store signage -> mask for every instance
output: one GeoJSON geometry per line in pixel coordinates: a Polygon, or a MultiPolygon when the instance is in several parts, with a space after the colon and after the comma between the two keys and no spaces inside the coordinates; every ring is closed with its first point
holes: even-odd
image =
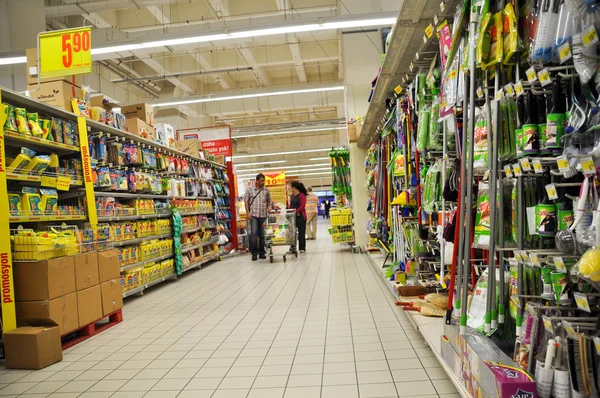
{"type": "Polygon", "coordinates": [[[285,171],[277,171],[275,172],[263,173],[265,176],[265,185],[269,187],[271,186],[284,185],[286,184],[286,175],[285,171]]]}
{"type": "Polygon", "coordinates": [[[92,73],[91,39],[91,27],[81,27],[83,28],[69,29],[40,33],[38,36],[38,42],[40,69],[39,74],[40,78],[50,78],[68,75],[92,73]]]}
{"type": "Polygon", "coordinates": [[[223,156],[227,157],[232,156],[232,148],[231,131],[230,126],[220,126],[200,128],[177,130],[177,140],[193,139],[197,139],[201,141],[202,149],[208,151],[210,155],[219,156],[223,156]]]}

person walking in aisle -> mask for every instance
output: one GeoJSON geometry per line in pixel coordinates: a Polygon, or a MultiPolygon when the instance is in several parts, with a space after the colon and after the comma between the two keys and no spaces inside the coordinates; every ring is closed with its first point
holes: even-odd
{"type": "MultiPolygon", "coordinates": [[[[307,196],[308,192],[302,183],[295,181],[291,183],[292,194],[290,197],[290,202],[288,208],[296,210],[296,225],[297,229],[300,253],[304,253],[306,248],[306,223],[307,217],[306,206],[307,196]]],[[[296,242],[293,243],[290,248],[289,253],[296,253],[297,248],[296,246],[296,242]]]]}
{"type": "Polygon", "coordinates": [[[320,204],[320,208],[321,214],[325,220],[326,217],[325,210],[325,200],[323,200],[320,204]]]}
{"type": "Polygon", "coordinates": [[[331,218],[330,217],[331,202],[327,199],[325,201],[325,214],[327,219],[331,218]]]}
{"type": "Polygon", "coordinates": [[[256,182],[253,187],[249,187],[245,192],[244,197],[247,219],[251,223],[250,234],[250,240],[249,244],[252,257],[252,261],[257,261],[257,258],[266,259],[264,228],[264,224],[268,215],[269,208],[271,208],[271,198],[269,189],[265,187],[265,176],[259,173],[256,177],[256,182]]]}
{"type": "Polygon", "coordinates": [[[307,187],[307,192],[308,192],[306,208],[307,218],[307,235],[309,240],[315,240],[316,238],[317,225],[318,215],[318,196],[312,191],[312,187],[307,187]]]}

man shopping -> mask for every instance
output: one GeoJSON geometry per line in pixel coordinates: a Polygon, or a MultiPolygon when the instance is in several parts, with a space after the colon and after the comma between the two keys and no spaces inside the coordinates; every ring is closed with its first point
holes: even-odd
{"type": "Polygon", "coordinates": [[[308,194],[306,200],[307,226],[307,234],[309,240],[315,240],[316,236],[318,216],[318,203],[319,199],[317,195],[312,191],[312,187],[307,187],[308,194]]]}
{"type": "Polygon", "coordinates": [[[264,229],[264,224],[268,215],[268,211],[271,206],[271,198],[269,190],[265,186],[265,176],[262,174],[257,174],[255,186],[249,187],[245,192],[244,197],[247,219],[251,224],[250,233],[250,239],[249,243],[252,256],[252,261],[256,261],[259,256],[262,259],[266,259],[264,229]]]}

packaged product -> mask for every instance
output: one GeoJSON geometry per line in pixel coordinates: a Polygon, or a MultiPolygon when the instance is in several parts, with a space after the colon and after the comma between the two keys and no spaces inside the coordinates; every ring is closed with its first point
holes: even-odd
{"type": "Polygon", "coordinates": [[[12,105],[2,104],[7,118],[4,127],[5,130],[8,130],[17,132],[18,130],[17,124],[16,120],[15,109],[12,105]]]}
{"type": "Polygon", "coordinates": [[[487,182],[480,181],[479,185],[477,203],[477,209],[475,222],[473,247],[482,248],[489,248],[490,230],[490,217],[492,209],[490,208],[489,185],[487,182]]]}
{"type": "Polygon", "coordinates": [[[16,121],[17,127],[19,133],[27,135],[31,135],[31,133],[27,119],[27,110],[24,108],[15,108],[16,121]]]}

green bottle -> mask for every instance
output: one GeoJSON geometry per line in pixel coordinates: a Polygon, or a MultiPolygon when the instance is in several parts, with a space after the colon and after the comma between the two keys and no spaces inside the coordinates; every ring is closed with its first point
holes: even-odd
{"type": "Polygon", "coordinates": [[[566,106],[564,98],[561,98],[562,94],[562,88],[560,82],[558,80],[553,83],[552,92],[552,107],[547,115],[546,140],[545,148],[554,149],[561,148],[561,139],[564,134],[564,131],[566,123],[566,106]]]}

